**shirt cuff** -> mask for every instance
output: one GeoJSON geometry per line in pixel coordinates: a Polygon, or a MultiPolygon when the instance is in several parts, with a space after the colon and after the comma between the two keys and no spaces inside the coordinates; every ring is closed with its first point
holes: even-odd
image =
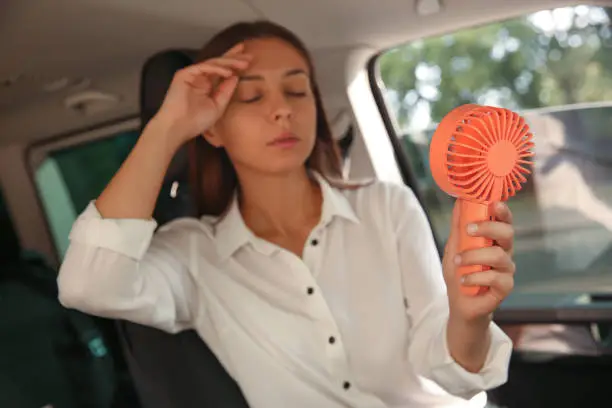
{"type": "Polygon", "coordinates": [[[467,399],[471,399],[480,392],[492,389],[507,382],[509,365],[513,347],[511,340],[494,322],[490,326],[491,340],[490,347],[483,367],[480,372],[476,373],[469,372],[456,362],[450,354],[448,347],[446,331],[448,326],[444,324],[442,335],[435,339],[433,346],[435,350],[431,355],[441,357],[431,366],[435,367],[432,371],[433,380],[451,394],[467,399]]]}
{"type": "Polygon", "coordinates": [[[69,236],[70,240],[92,246],[107,249],[137,260],[141,260],[149,246],[157,225],[156,220],[134,219],[103,219],[92,200],[74,224],[69,236]]]}

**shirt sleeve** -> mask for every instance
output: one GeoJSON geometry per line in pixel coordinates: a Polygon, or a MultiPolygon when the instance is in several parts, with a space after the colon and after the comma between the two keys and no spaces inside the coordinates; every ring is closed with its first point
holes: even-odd
{"type": "Polygon", "coordinates": [[[129,219],[103,219],[92,201],[75,222],[70,234],[70,244],[59,272],[58,281],[60,302],[66,307],[80,310],[86,313],[103,317],[127,320],[153,327],[169,332],[176,332],[190,327],[192,319],[190,310],[194,297],[194,285],[187,267],[176,250],[184,236],[171,229],[154,233],[157,226],[155,220],[129,219]]]}
{"type": "Polygon", "coordinates": [[[449,314],[449,308],[440,256],[436,246],[430,224],[420,204],[410,189],[404,186],[395,186],[392,196],[391,211],[396,229],[399,255],[408,316],[411,323],[411,340],[409,346],[409,356],[415,367],[417,374],[434,382],[450,394],[466,399],[470,399],[479,393],[496,387],[506,382],[508,373],[512,344],[510,338],[494,323],[490,324],[491,344],[484,367],[477,373],[468,372],[454,360],[450,354],[446,339],[446,331],[449,314]]]}

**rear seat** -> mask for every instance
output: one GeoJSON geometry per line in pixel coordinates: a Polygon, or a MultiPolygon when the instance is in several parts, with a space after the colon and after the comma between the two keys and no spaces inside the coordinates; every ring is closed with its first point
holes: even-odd
{"type": "Polygon", "coordinates": [[[38,408],[48,406],[59,408],[79,408],[83,407],[102,408],[120,407],[116,403],[116,382],[114,365],[101,332],[93,319],[81,313],[63,308],[57,300],[56,271],[45,264],[43,258],[22,252],[8,213],[0,197],[0,347],[0,408],[38,408]]]}

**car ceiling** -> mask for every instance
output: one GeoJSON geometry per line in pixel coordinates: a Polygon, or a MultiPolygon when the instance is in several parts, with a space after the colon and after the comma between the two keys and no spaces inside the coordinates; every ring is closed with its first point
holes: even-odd
{"type": "MultiPolygon", "coordinates": [[[[199,47],[217,30],[238,20],[270,19],[291,28],[306,42],[314,54],[323,90],[332,100],[335,94],[343,95],[346,82],[346,60],[353,50],[363,47],[374,52],[403,42],[517,14],[575,3],[561,0],[444,0],[440,12],[428,16],[417,13],[416,0],[258,0],[102,0],[3,0],[0,12],[0,145],[29,143],[137,113],[139,71],[144,59],[159,50],[174,47],[199,47]],[[117,96],[120,101],[107,110],[84,116],[63,106],[68,96],[88,90],[94,90],[117,96]]],[[[589,3],[611,4],[610,0],[589,3]]]]}

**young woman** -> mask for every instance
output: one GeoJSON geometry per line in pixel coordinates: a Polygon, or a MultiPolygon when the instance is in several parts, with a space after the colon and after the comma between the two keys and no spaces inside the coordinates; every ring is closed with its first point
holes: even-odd
{"type": "Polygon", "coordinates": [[[71,243],[58,277],[62,304],[92,314],[137,322],[172,332],[194,327],[239,384],[251,407],[424,407],[456,406],[484,390],[505,382],[511,345],[509,340],[491,320],[491,314],[513,287],[512,236],[511,215],[506,205],[495,206],[498,221],[471,226],[471,233],[494,239],[498,246],[457,254],[457,218],[454,214],[451,234],[442,264],[423,210],[408,187],[377,182],[351,187],[337,180],[341,174],[338,155],[325,116],[311,60],[302,43],[288,30],[268,22],[240,23],[220,32],[202,50],[199,62],[176,73],[159,113],[149,122],[136,146],[102,194],[78,218],[71,233],[71,243]],[[152,214],[166,169],[179,146],[191,141],[194,179],[201,219],[179,219],[157,229],[152,214]],[[459,282],[454,272],[458,264],[486,264],[493,268],[459,282]],[[459,285],[489,285],[488,294],[472,298],[460,294],[459,285]]]}

